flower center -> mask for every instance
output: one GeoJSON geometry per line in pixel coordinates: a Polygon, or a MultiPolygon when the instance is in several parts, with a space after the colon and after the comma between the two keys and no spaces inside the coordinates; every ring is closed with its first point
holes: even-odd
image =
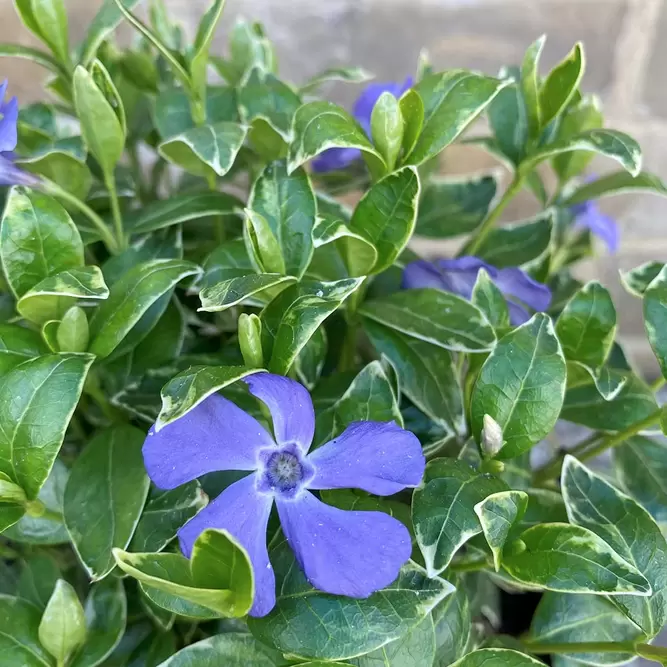
{"type": "Polygon", "coordinates": [[[276,493],[286,497],[293,497],[312,478],[314,470],[295,445],[289,445],[279,450],[265,450],[260,454],[262,463],[259,486],[261,490],[276,493]]]}

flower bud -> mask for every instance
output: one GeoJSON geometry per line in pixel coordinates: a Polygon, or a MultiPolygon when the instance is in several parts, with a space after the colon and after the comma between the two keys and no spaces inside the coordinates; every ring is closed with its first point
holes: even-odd
{"type": "Polygon", "coordinates": [[[504,444],[502,427],[489,415],[485,413],[483,420],[483,428],[481,434],[481,448],[484,458],[494,458],[502,448],[504,444]]]}
{"type": "Polygon", "coordinates": [[[0,503],[6,502],[7,503],[23,504],[26,499],[25,493],[21,487],[14,483],[5,475],[0,473],[0,503]]]}
{"type": "Polygon", "coordinates": [[[241,352],[246,366],[250,368],[263,368],[263,352],[261,342],[262,323],[258,316],[254,314],[247,315],[244,313],[239,316],[238,323],[238,335],[241,352]]]}

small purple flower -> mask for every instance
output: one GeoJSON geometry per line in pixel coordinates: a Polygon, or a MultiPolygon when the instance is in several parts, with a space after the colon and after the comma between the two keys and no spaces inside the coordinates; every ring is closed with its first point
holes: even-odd
{"type": "MultiPolygon", "coordinates": [[[[370,138],[371,132],[371,117],[374,106],[382,93],[389,92],[398,98],[413,85],[412,78],[408,77],[403,83],[391,82],[380,82],[372,83],[366,86],[354,104],[353,115],[370,138]]],[[[348,166],[361,157],[361,150],[354,148],[333,148],[325,151],[312,161],[312,167],[314,171],[322,173],[342,169],[348,166]]]]}
{"type": "Polygon", "coordinates": [[[251,393],[267,406],[272,416],[275,440],[263,426],[235,404],[215,393],[180,419],[157,431],[152,427],[142,448],[146,469],[153,482],[161,489],[172,489],[210,472],[228,470],[252,471],[247,476],[227,487],[216,499],[178,531],[182,552],[189,557],[196,538],[207,528],[227,529],[249,553],[255,575],[256,591],[251,616],[266,616],[275,605],[275,576],[267,552],[266,534],[270,511],[275,501],[283,532],[309,582],[326,593],[363,598],[393,582],[411,553],[411,538],[404,525],[386,513],[370,511],[345,511],[321,502],[310,490],[359,488],[376,495],[390,495],[420,483],[426,463],[417,437],[393,423],[354,422],[338,437],[308,454],[315,430],[314,410],[309,394],[302,385],[286,377],[261,372],[244,379],[251,393]]]}
{"type": "Polygon", "coordinates": [[[13,153],[18,141],[17,129],[18,117],[18,101],[16,97],[12,97],[9,101],[5,101],[6,92],[8,84],[6,79],[0,86],[0,186],[22,185],[29,186],[37,185],[40,181],[37,177],[22,170],[15,166],[13,153]]]}
{"type": "Polygon", "coordinates": [[[570,207],[575,219],[574,229],[587,229],[602,240],[607,246],[610,253],[615,254],[618,250],[620,239],[620,230],[616,221],[611,217],[602,212],[595,201],[591,200],[570,207]]]}
{"type": "Polygon", "coordinates": [[[499,269],[474,256],[466,256],[453,259],[439,259],[431,263],[424,260],[418,260],[406,265],[403,276],[403,287],[407,289],[432,287],[455,293],[470,301],[480,268],[485,269],[495,284],[506,297],[512,325],[519,325],[527,321],[530,316],[524,305],[538,311],[545,311],[551,302],[551,291],[547,286],[536,281],[521,269],[513,267],[499,269]]]}

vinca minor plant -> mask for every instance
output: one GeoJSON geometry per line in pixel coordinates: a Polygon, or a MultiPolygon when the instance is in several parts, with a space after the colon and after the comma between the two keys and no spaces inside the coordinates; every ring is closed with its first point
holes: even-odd
{"type": "Polygon", "coordinates": [[[641,149],[629,135],[606,127],[598,100],[580,90],[585,58],[580,43],[550,72],[539,66],[544,37],[495,77],[460,69],[437,71],[423,57],[413,72],[379,83],[359,68],[331,69],[299,86],[281,79],[274,50],[260,23],[229,24],[225,56],[212,52],[212,39],[224,20],[224,0],[212,1],[191,40],[157,0],[105,0],[80,44],[70,42],[65,0],[14,0],[17,13],[42,46],[0,45],[0,55],[30,59],[45,68],[46,101],[18,107],[12,79],[0,87],[0,174],[3,202],[0,236],[0,657],[1,667],[325,667],[523,667],[625,664],[637,656],[667,664],[667,649],[652,644],[667,621],[667,465],[667,420],[656,396],[667,375],[667,266],[658,260],[621,275],[625,289],[642,302],[646,334],[664,376],[650,385],[630,365],[616,336],[617,316],[609,291],[597,281],[580,282],[575,265],[594,251],[615,252],[622,230],[598,208],[598,199],[630,191],[666,196],[667,186],[642,168],[641,149]],[[440,170],[453,143],[462,151],[487,150],[504,168],[452,178],[440,170]],[[331,80],[358,87],[358,99],[349,111],[321,96],[331,80]],[[520,192],[533,200],[533,218],[500,225],[508,204],[520,192]],[[130,47],[113,40],[122,22],[133,30],[130,47]],[[569,421],[575,443],[560,440],[569,421]]]}

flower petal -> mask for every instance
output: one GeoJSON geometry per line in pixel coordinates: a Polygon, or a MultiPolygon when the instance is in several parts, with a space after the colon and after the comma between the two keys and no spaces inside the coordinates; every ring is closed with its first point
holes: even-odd
{"type": "Polygon", "coordinates": [[[2,116],[0,120],[0,153],[12,151],[16,148],[17,142],[18,102],[16,97],[11,98],[8,102],[4,102],[4,95],[1,99],[0,112],[2,116]]]}
{"type": "Polygon", "coordinates": [[[403,83],[397,82],[374,82],[367,85],[356,100],[353,110],[353,115],[362,126],[366,134],[370,136],[370,124],[372,112],[375,105],[380,96],[385,92],[389,92],[393,95],[398,98],[409,88],[412,86],[412,80],[409,76],[403,83]]]}
{"type": "MultiPolygon", "coordinates": [[[[12,160],[5,155],[0,155],[0,186],[4,186],[21,185],[29,187],[37,187],[41,182],[39,177],[21,169],[14,164],[12,160]]],[[[0,135],[2,131],[1,122],[0,122],[0,135]]],[[[2,140],[0,136],[0,141],[2,140]]]]}
{"type": "Polygon", "coordinates": [[[354,148],[331,148],[323,152],[312,161],[311,165],[314,171],[320,173],[343,169],[361,158],[361,150],[354,148]]]}
{"type": "Polygon", "coordinates": [[[212,471],[233,470],[255,470],[258,464],[257,454],[260,449],[276,446],[270,434],[252,417],[220,395],[214,394],[179,419],[156,432],[154,426],[150,430],[143,447],[144,463],[150,478],[161,489],[172,489],[212,471]]]}
{"type": "Polygon", "coordinates": [[[487,271],[492,279],[496,276],[497,270],[480,258],[472,256],[465,256],[457,258],[436,260],[436,264],[441,271],[443,276],[444,289],[459,295],[466,299],[471,299],[474,286],[480,269],[483,268],[487,271]]]}
{"type": "Polygon", "coordinates": [[[586,202],[583,209],[573,207],[577,216],[575,228],[587,228],[605,243],[612,254],[617,252],[620,240],[620,231],[617,221],[606,214],[602,213],[595,202],[586,202]]]}
{"type": "Polygon", "coordinates": [[[429,288],[446,289],[442,274],[434,264],[425,260],[418,260],[408,263],[403,272],[402,285],[404,289],[425,288],[429,288]]]}
{"type": "Polygon", "coordinates": [[[530,319],[530,315],[526,309],[519,304],[510,300],[511,299],[506,299],[508,307],[510,318],[511,325],[518,326],[525,323],[530,319]]]}
{"type": "Polygon", "coordinates": [[[522,270],[516,267],[508,267],[498,271],[494,281],[500,290],[505,294],[515,297],[528,306],[537,311],[545,311],[550,305],[552,296],[549,287],[536,281],[522,270]]]}
{"type": "Polygon", "coordinates": [[[315,426],[315,416],[312,402],[307,389],[297,382],[285,377],[268,373],[257,373],[244,379],[252,394],[266,404],[272,416],[275,436],[279,445],[297,443],[304,452],[308,450],[312,442],[315,426]]]}
{"type": "Polygon", "coordinates": [[[199,535],[208,528],[227,530],[248,551],[255,577],[255,598],[250,612],[251,616],[263,616],[269,613],[275,605],[275,576],[268,556],[266,534],[273,498],[270,494],[257,493],[255,475],[251,474],[227,487],[216,499],[182,527],[178,532],[181,549],[186,557],[190,557],[194,543],[199,535]]]}
{"type": "Polygon", "coordinates": [[[374,494],[383,496],[397,493],[407,487],[416,487],[421,481],[425,467],[425,460],[420,442],[414,434],[403,429],[393,422],[362,421],[353,423],[338,437],[308,455],[308,461],[315,467],[315,475],[308,488],[316,489],[359,488],[374,494]]]}
{"type": "Polygon", "coordinates": [[[346,511],[327,505],[316,498],[309,491],[305,491],[292,501],[276,499],[283,531],[300,565],[311,584],[324,592],[358,598],[364,598],[392,583],[397,577],[401,567],[411,556],[411,540],[407,528],[397,520],[383,512],[346,511]]]}

